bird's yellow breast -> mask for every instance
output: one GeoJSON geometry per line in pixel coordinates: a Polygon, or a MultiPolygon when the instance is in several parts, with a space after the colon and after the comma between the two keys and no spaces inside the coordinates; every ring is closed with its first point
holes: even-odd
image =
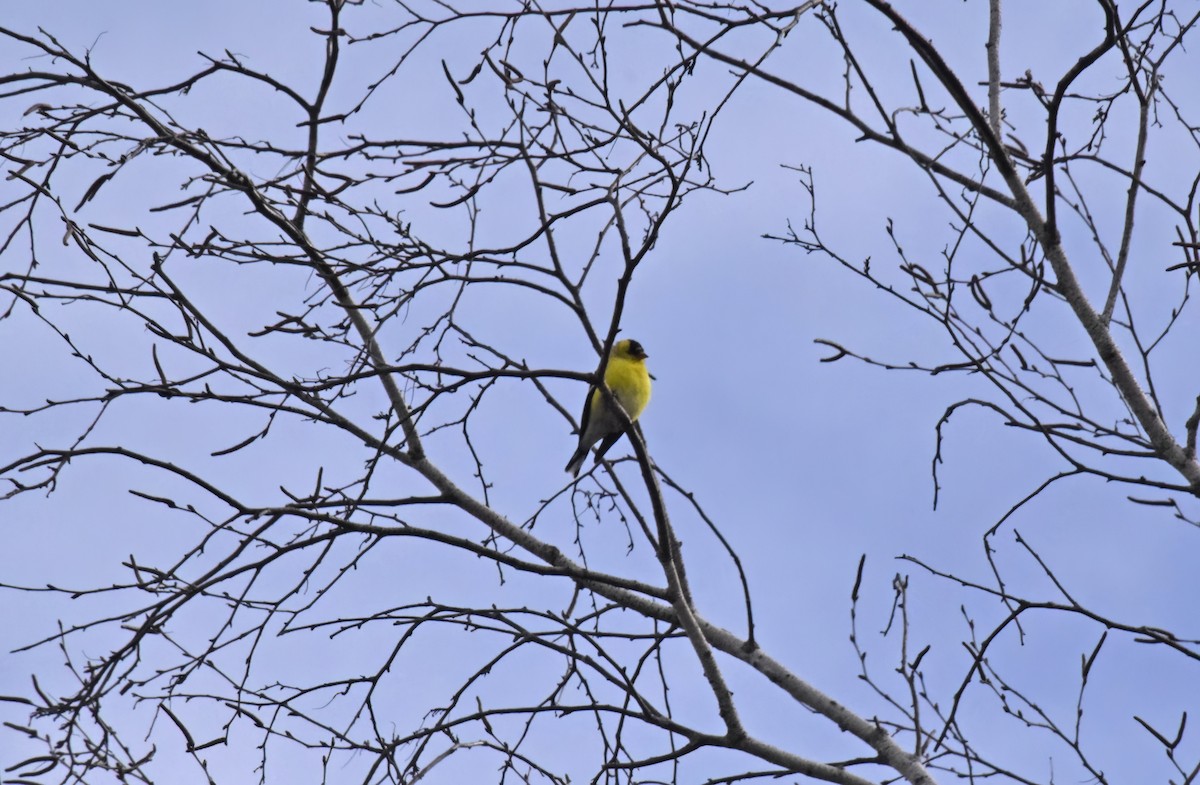
{"type": "Polygon", "coordinates": [[[611,357],[605,373],[605,382],[619,401],[631,420],[636,420],[645,408],[651,396],[651,382],[644,361],[625,357],[611,357]]]}

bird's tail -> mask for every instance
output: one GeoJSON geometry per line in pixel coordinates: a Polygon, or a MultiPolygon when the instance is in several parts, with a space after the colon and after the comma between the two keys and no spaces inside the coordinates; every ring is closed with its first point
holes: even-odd
{"type": "Polygon", "coordinates": [[[573,477],[577,477],[586,458],[589,450],[589,445],[581,444],[569,461],[565,468],[566,472],[570,473],[573,477]]]}

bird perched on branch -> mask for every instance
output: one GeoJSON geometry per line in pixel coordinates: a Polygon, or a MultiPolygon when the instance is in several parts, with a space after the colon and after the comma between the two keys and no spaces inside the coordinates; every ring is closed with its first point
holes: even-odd
{"type": "MultiPolygon", "coordinates": [[[[651,396],[651,380],[644,361],[648,356],[639,342],[628,338],[615,343],[610,352],[604,378],[605,383],[630,420],[635,422],[646,406],[651,396]]],[[[566,467],[566,471],[577,477],[590,448],[599,441],[595,462],[599,461],[624,432],[624,421],[599,389],[593,387],[588,394],[581,419],[579,445],[566,467]]]]}

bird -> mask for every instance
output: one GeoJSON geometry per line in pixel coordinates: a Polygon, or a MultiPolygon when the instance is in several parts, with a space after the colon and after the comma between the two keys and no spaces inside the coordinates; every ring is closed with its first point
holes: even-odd
{"type": "MultiPolygon", "coordinates": [[[[645,364],[648,355],[638,340],[624,339],[615,343],[611,349],[604,377],[605,384],[627,415],[630,422],[636,421],[646,407],[651,395],[651,379],[645,364]]],[[[586,399],[581,419],[579,444],[564,470],[577,477],[590,448],[600,441],[595,460],[596,464],[624,433],[624,422],[600,390],[592,386],[586,399]]]]}

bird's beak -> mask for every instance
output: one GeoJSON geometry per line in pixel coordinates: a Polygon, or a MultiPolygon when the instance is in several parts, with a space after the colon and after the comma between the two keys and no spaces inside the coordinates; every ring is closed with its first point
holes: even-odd
{"type": "Polygon", "coordinates": [[[640,360],[644,360],[648,358],[649,355],[643,351],[640,351],[636,356],[636,358],[640,360]]]}

